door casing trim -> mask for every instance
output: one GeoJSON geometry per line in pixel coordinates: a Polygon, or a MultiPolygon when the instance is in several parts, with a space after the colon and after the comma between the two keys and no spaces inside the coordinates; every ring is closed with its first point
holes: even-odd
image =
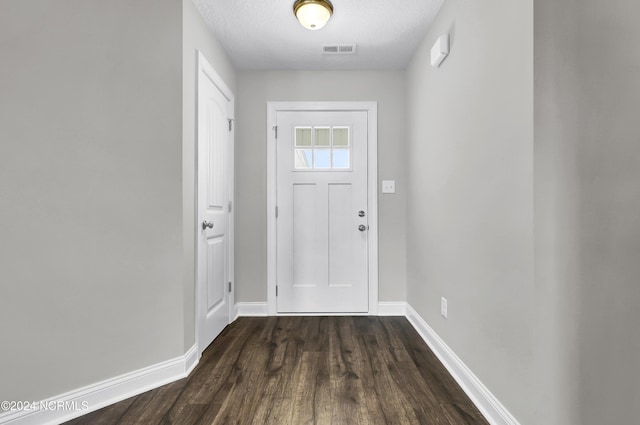
{"type": "Polygon", "coordinates": [[[277,309],[276,286],[277,273],[276,266],[276,222],[275,211],[277,199],[276,136],[274,128],[277,124],[277,113],[288,111],[367,111],[368,141],[367,157],[368,171],[368,195],[369,233],[368,262],[369,291],[368,315],[378,315],[378,196],[377,183],[378,177],[377,144],[377,101],[368,102],[267,102],[267,249],[267,310],[269,315],[278,315],[277,309]]]}

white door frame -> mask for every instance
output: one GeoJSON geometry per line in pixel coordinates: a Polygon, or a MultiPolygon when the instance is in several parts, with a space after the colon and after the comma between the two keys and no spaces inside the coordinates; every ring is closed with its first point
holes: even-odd
{"type": "Polygon", "coordinates": [[[369,283],[369,312],[361,315],[377,315],[378,311],[378,228],[377,155],[377,102],[267,102],[267,314],[272,315],[277,315],[276,281],[277,277],[276,262],[277,249],[276,238],[276,219],[275,212],[277,199],[276,156],[276,139],[277,113],[287,111],[367,111],[368,141],[368,156],[367,160],[368,168],[368,204],[367,209],[369,217],[368,273],[369,283]]]}
{"type": "MultiPolygon", "coordinates": [[[[200,93],[201,81],[205,78],[209,79],[220,91],[229,102],[231,106],[229,145],[228,183],[230,204],[228,236],[229,252],[229,279],[232,283],[228,301],[229,305],[228,324],[234,320],[234,301],[235,287],[234,264],[234,170],[235,136],[235,101],[234,94],[224,81],[211,65],[202,52],[198,50],[196,101],[197,106],[200,93]]],[[[195,215],[194,220],[195,226],[194,230],[195,236],[195,292],[194,296],[195,306],[195,340],[198,351],[198,358],[206,347],[201,347],[199,339],[200,317],[199,287],[200,283],[198,278],[199,241],[201,230],[198,215],[200,210],[199,199],[199,161],[198,118],[199,114],[198,107],[196,107],[195,168],[195,215]]]]}

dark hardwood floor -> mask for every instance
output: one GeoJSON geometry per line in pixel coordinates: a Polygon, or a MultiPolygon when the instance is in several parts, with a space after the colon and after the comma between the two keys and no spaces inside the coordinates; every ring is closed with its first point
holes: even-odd
{"type": "Polygon", "coordinates": [[[199,364],[189,377],[110,406],[68,422],[73,425],[150,424],[272,424],[282,425],[327,424],[339,425],[372,424],[488,424],[405,318],[399,317],[269,317],[265,318],[241,318],[228,326],[203,354],[199,364]]]}

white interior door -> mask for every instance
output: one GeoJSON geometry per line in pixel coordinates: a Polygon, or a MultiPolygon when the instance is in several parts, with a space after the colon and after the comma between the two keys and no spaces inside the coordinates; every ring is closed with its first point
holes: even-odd
{"type": "Polygon", "coordinates": [[[233,113],[232,100],[222,90],[217,76],[204,57],[200,55],[198,87],[198,177],[197,252],[197,321],[198,345],[201,353],[230,321],[230,304],[229,300],[230,286],[230,188],[231,184],[230,163],[232,133],[229,119],[233,113]]]}
{"type": "Polygon", "coordinates": [[[368,253],[369,237],[367,136],[368,138],[367,111],[278,111],[277,116],[277,181],[276,258],[277,310],[283,313],[367,313],[369,304],[368,253]]]}

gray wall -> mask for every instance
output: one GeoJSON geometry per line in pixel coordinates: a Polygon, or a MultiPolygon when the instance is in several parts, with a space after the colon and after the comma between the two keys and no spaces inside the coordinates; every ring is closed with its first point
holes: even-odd
{"type": "Polygon", "coordinates": [[[0,186],[0,330],[3,348],[0,353],[0,400],[39,400],[179,356],[183,354],[182,219],[181,123],[182,117],[182,4],[169,0],[110,1],[34,0],[5,0],[0,3],[0,186]]]}
{"type": "Polygon", "coordinates": [[[604,3],[593,0],[556,2],[549,0],[536,0],[536,33],[536,114],[536,218],[539,259],[537,270],[549,280],[538,282],[543,289],[554,288],[557,293],[557,302],[547,302],[548,310],[554,317],[556,332],[551,331],[553,351],[544,362],[562,373],[557,377],[547,379],[541,390],[554,399],[553,388],[558,388],[559,398],[551,421],[544,423],[592,425],[607,423],[637,423],[640,416],[640,370],[638,366],[640,309],[640,213],[640,138],[638,128],[638,112],[640,108],[640,52],[637,48],[640,36],[637,18],[640,14],[640,5],[636,2],[614,0],[604,3]]]}
{"type": "Polygon", "coordinates": [[[579,419],[580,412],[576,408],[579,395],[577,337],[578,305],[576,253],[580,251],[578,236],[578,173],[575,146],[581,126],[576,107],[581,90],[575,67],[576,19],[567,17],[574,12],[575,4],[535,0],[535,91],[534,95],[535,135],[534,151],[535,159],[535,223],[536,325],[535,344],[537,348],[535,357],[537,417],[541,423],[552,425],[583,424],[579,419]]]}
{"type": "Polygon", "coordinates": [[[236,73],[227,55],[215,38],[191,0],[183,0],[183,126],[182,167],[183,187],[183,246],[184,264],[183,271],[184,293],[184,350],[188,350],[195,342],[195,220],[195,184],[197,105],[197,51],[202,52],[209,62],[231,90],[235,93],[236,73]]]}
{"type": "Polygon", "coordinates": [[[494,0],[479,2],[468,0],[447,0],[407,71],[408,155],[407,233],[407,300],[506,407],[524,423],[534,423],[532,401],[534,264],[533,211],[533,1],[494,0]],[[430,67],[430,50],[438,35],[451,33],[451,53],[438,69],[430,67]],[[448,299],[448,321],[440,315],[440,297],[448,299]]]}
{"type": "Polygon", "coordinates": [[[378,134],[379,180],[396,179],[396,194],[379,194],[379,300],[384,301],[404,301],[406,296],[405,227],[404,223],[406,195],[405,176],[405,158],[406,119],[405,114],[404,73],[400,71],[338,71],[332,72],[294,71],[255,71],[238,73],[236,152],[236,301],[266,301],[267,264],[266,237],[267,220],[266,213],[266,101],[378,101],[378,134]]]}

